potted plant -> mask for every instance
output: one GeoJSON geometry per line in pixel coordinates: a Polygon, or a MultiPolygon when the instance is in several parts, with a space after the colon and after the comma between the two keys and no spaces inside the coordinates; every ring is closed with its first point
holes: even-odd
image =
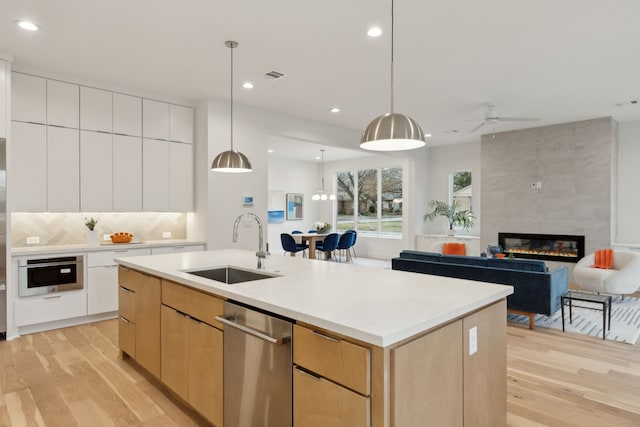
{"type": "Polygon", "coordinates": [[[436,218],[441,216],[447,218],[449,225],[449,229],[447,234],[452,235],[456,234],[452,227],[455,225],[461,225],[466,230],[467,230],[474,225],[475,215],[469,210],[461,210],[458,201],[454,201],[450,204],[436,200],[431,200],[428,204],[432,211],[424,215],[424,220],[435,220],[436,218]]]}
{"type": "Polygon", "coordinates": [[[95,229],[96,223],[97,225],[98,220],[92,217],[88,219],[85,216],[85,225],[88,229],[87,236],[87,241],[88,245],[93,246],[97,245],[97,232],[95,229]]]}

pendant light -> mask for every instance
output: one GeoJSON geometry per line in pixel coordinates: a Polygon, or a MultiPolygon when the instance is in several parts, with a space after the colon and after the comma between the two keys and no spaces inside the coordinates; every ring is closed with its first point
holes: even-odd
{"type": "Polygon", "coordinates": [[[231,133],[230,142],[231,149],[218,154],[214,159],[211,166],[211,170],[216,172],[235,173],[251,172],[252,168],[251,164],[247,157],[239,151],[235,151],[233,147],[233,64],[233,49],[238,47],[238,43],[234,41],[226,41],[224,45],[230,49],[231,55],[231,86],[230,109],[230,129],[231,133]]]}
{"type": "Polygon", "coordinates": [[[336,196],[331,193],[328,195],[325,190],[324,179],[324,149],[321,149],[321,189],[312,196],[312,201],[325,200],[335,200],[336,196]]]}
{"type": "Polygon", "coordinates": [[[424,136],[423,132],[418,123],[407,115],[394,112],[394,0],[391,0],[391,93],[391,108],[390,112],[374,119],[366,128],[362,135],[360,147],[364,149],[375,151],[396,151],[413,149],[421,147],[425,145],[424,136]]]}

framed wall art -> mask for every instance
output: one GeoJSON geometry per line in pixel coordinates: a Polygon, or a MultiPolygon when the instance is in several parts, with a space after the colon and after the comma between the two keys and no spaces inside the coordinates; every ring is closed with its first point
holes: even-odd
{"type": "Polygon", "coordinates": [[[303,194],[297,193],[286,193],[286,220],[303,220],[303,194]]]}

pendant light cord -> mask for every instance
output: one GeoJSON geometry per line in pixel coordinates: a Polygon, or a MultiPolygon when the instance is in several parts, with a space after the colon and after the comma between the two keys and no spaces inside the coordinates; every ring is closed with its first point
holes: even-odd
{"type": "Polygon", "coordinates": [[[230,92],[230,110],[231,136],[230,143],[231,141],[231,151],[234,151],[233,144],[233,116],[234,109],[233,107],[234,103],[233,92],[233,88],[234,84],[233,79],[233,53],[234,45],[232,44],[230,45],[231,55],[231,73],[230,71],[231,76],[230,81],[231,79],[230,92]]]}
{"type": "Polygon", "coordinates": [[[390,111],[393,116],[394,110],[394,0],[391,0],[391,68],[390,72],[391,82],[391,106],[390,111]]]}
{"type": "Polygon", "coordinates": [[[322,159],[321,170],[322,175],[321,178],[321,184],[323,194],[325,192],[324,179],[324,149],[322,149],[321,152],[322,159]]]}

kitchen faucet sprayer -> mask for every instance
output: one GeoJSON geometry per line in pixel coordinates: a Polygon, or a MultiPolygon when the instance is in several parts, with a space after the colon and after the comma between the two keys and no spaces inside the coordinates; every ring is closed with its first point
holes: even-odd
{"type": "Polygon", "coordinates": [[[248,212],[242,214],[237,217],[234,223],[233,228],[233,235],[232,240],[235,244],[237,242],[238,234],[238,227],[243,217],[248,216],[252,218],[256,221],[258,225],[259,239],[259,245],[257,253],[256,251],[257,261],[257,269],[265,269],[265,262],[266,254],[264,250],[263,241],[263,226],[261,221],[259,217],[253,213],[248,212]]]}

